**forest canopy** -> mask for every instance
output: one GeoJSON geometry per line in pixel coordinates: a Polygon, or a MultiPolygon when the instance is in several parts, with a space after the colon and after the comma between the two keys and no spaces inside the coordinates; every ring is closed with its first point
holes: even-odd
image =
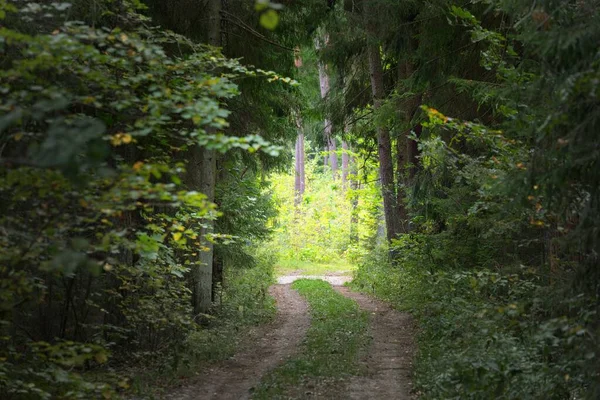
{"type": "Polygon", "coordinates": [[[412,313],[419,326],[414,372],[415,392],[424,398],[594,399],[600,396],[599,306],[600,302],[600,4],[598,0],[344,1],[142,0],[0,1],[0,397],[10,399],[149,397],[154,388],[209,361],[230,357],[243,330],[271,319],[276,311],[268,291],[277,273],[288,268],[321,268],[330,264],[355,273],[351,286],[412,313]]]}

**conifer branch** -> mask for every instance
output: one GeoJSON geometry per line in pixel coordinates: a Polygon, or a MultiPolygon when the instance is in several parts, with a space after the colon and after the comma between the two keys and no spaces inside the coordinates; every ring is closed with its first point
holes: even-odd
{"type": "Polygon", "coordinates": [[[271,40],[266,37],[265,36],[248,25],[238,17],[226,11],[222,10],[221,9],[221,13],[225,18],[229,22],[241,29],[250,33],[255,37],[265,42],[285,50],[294,52],[294,48],[287,47],[281,44],[271,40]]]}

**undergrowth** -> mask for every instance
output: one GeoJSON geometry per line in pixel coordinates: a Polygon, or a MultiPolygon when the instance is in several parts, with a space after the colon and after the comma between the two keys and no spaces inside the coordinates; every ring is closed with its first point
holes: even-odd
{"type": "Polygon", "coordinates": [[[273,258],[258,255],[256,265],[251,268],[231,268],[226,270],[224,279],[225,287],[219,291],[221,298],[217,300],[213,313],[203,327],[195,330],[182,342],[176,352],[158,357],[156,364],[147,365],[142,369],[135,367],[134,392],[148,396],[159,395],[162,391],[177,381],[191,376],[210,363],[226,359],[234,354],[248,327],[269,321],[275,314],[276,309],[274,300],[268,293],[268,288],[273,282],[273,258]]]}
{"type": "Polygon", "coordinates": [[[368,342],[368,314],[360,310],[356,302],[338,293],[327,283],[321,280],[311,280],[303,279],[295,282],[292,287],[308,300],[312,321],[300,353],[265,377],[252,398],[257,399],[272,399],[293,397],[293,391],[298,389],[301,383],[309,381],[316,385],[342,378],[346,376],[359,374],[360,370],[358,362],[359,352],[368,342]]]}
{"type": "Polygon", "coordinates": [[[414,376],[416,387],[423,399],[563,399],[594,398],[594,383],[599,378],[593,364],[597,351],[592,332],[585,327],[593,325],[596,315],[584,296],[572,296],[567,300],[561,300],[552,286],[542,285],[539,276],[531,269],[519,267],[497,271],[483,268],[467,269],[428,265],[419,255],[423,247],[407,236],[399,242],[400,263],[393,265],[389,260],[385,251],[376,252],[360,266],[355,274],[354,287],[388,301],[400,309],[411,311],[416,317],[420,326],[414,376]]]}
{"type": "Polygon", "coordinates": [[[355,265],[350,264],[349,262],[343,259],[340,259],[326,263],[319,263],[315,262],[290,259],[280,259],[275,266],[275,272],[279,275],[284,275],[292,273],[301,273],[304,275],[316,275],[339,274],[349,274],[355,269],[355,265]]]}

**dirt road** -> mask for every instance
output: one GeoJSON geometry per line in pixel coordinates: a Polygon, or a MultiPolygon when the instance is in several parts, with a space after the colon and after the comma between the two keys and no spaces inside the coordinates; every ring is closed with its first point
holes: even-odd
{"type": "MultiPolygon", "coordinates": [[[[280,277],[279,283],[271,288],[271,293],[277,301],[278,312],[274,321],[249,333],[236,356],[205,371],[199,376],[189,381],[187,385],[169,394],[165,399],[178,400],[207,399],[232,400],[247,399],[251,398],[253,390],[259,383],[262,376],[282,363],[300,349],[300,345],[310,324],[310,318],[306,303],[300,295],[290,287],[290,283],[303,276],[280,277]]],[[[311,399],[389,399],[406,400],[413,399],[411,380],[412,360],[414,353],[414,325],[410,315],[393,310],[389,305],[365,295],[351,291],[341,285],[349,280],[348,277],[327,277],[311,276],[310,278],[328,280],[339,293],[352,299],[370,315],[370,334],[372,338],[371,344],[362,351],[360,362],[365,372],[359,376],[348,377],[321,393],[296,387],[294,392],[307,394],[293,398],[311,399]]]]}
{"type": "Polygon", "coordinates": [[[271,287],[270,293],[276,299],[278,311],[274,321],[250,333],[242,345],[240,351],[232,358],[216,365],[192,380],[185,386],[176,391],[169,394],[165,399],[180,400],[237,400],[250,398],[252,389],[258,384],[262,376],[281,363],[296,351],[310,324],[310,319],[305,301],[296,291],[292,290],[289,285],[275,285],[271,287]]]}

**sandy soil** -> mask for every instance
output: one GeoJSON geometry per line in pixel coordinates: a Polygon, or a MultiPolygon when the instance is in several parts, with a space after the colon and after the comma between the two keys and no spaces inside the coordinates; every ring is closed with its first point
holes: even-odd
{"type": "Polygon", "coordinates": [[[320,279],[330,283],[333,286],[341,286],[348,282],[352,281],[352,277],[348,276],[340,275],[297,275],[287,275],[278,277],[278,284],[289,284],[297,280],[302,279],[320,279]]]}
{"type": "Polygon", "coordinates": [[[296,291],[291,289],[289,285],[273,285],[270,290],[277,302],[278,312],[274,321],[250,333],[235,356],[205,371],[201,375],[190,380],[185,387],[182,387],[163,398],[177,400],[208,399],[231,400],[246,399],[250,398],[252,389],[258,384],[262,376],[283,362],[296,351],[298,345],[304,337],[310,323],[310,319],[305,301],[296,291]]]}
{"type": "Polygon", "coordinates": [[[370,332],[373,339],[370,348],[365,349],[361,362],[367,370],[365,376],[353,377],[346,382],[346,386],[342,391],[346,393],[338,399],[395,399],[400,400],[413,399],[411,379],[412,364],[415,348],[413,340],[415,330],[415,326],[410,315],[394,310],[387,304],[359,293],[353,292],[345,287],[335,287],[340,293],[356,301],[360,307],[370,313],[370,332]]]}
{"type": "Polygon", "coordinates": [[[360,362],[364,373],[360,375],[338,380],[307,381],[289,390],[288,399],[329,399],[333,400],[352,399],[360,400],[377,399],[411,400],[416,397],[412,392],[411,378],[412,362],[415,347],[413,341],[415,327],[410,315],[393,310],[389,305],[362,294],[353,292],[342,286],[351,277],[338,275],[318,276],[305,276],[293,274],[279,278],[279,283],[270,289],[277,302],[278,314],[274,321],[249,333],[236,356],[205,371],[197,377],[188,381],[186,385],[164,397],[173,400],[212,399],[227,400],[250,399],[254,387],[259,384],[261,377],[279,365],[296,352],[310,324],[310,318],[306,303],[298,293],[290,288],[290,283],[300,278],[322,279],[331,283],[338,292],[356,301],[361,308],[369,312],[372,343],[362,351],[360,362]]]}

